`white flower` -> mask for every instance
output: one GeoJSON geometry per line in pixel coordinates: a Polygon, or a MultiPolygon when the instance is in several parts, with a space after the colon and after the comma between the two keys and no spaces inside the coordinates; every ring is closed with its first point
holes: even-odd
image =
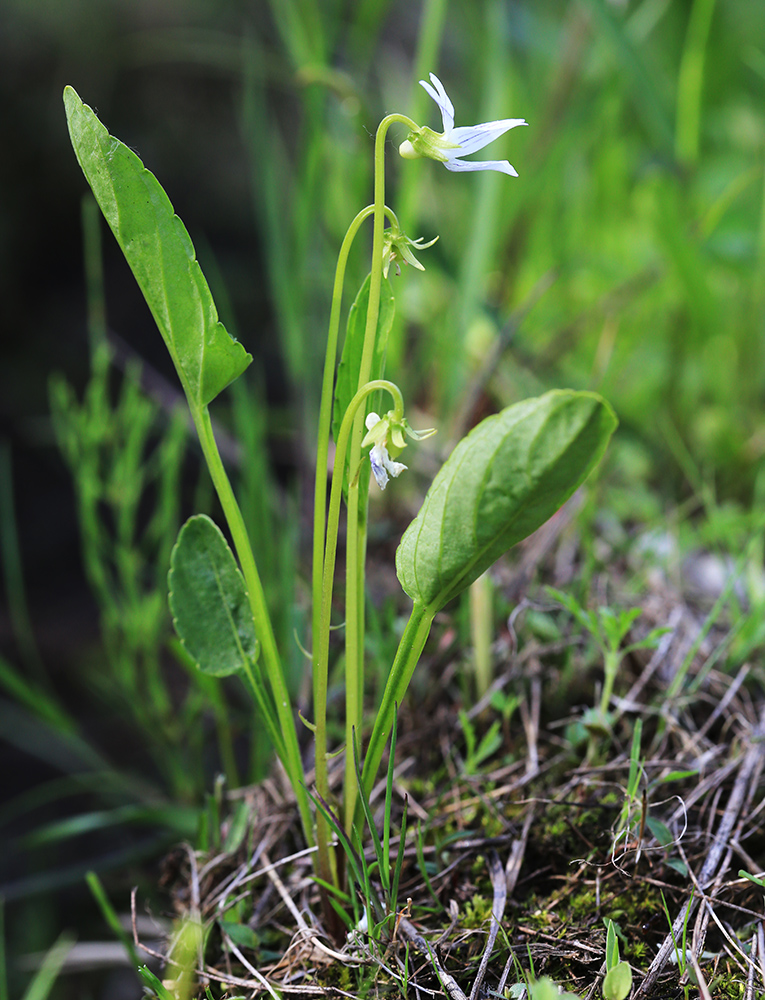
{"type": "Polygon", "coordinates": [[[370,441],[375,441],[369,454],[372,471],[380,489],[384,491],[390,477],[397,478],[408,466],[391,459],[386,444],[390,424],[387,418],[380,418],[378,414],[371,412],[366,417],[365,424],[369,433],[364,440],[363,447],[370,441]]]}
{"type": "Polygon", "coordinates": [[[513,127],[529,124],[524,119],[507,119],[470,126],[454,127],[454,107],[439,79],[430,72],[431,85],[425,81],[419,82],[441,109],[444,132],[439,134],[424,126],[412,132],[399,148],[400,155],[406,158],[428,157],[443,162],[445,167],[452,171],[496,170],[512,176],[518,176],[517,171],[507,160],[497,161],[467,161],[460,158],[481,149],[513,127]]]}
{"type": "Polygon", "coordinates": [[[413,431],[405,417],[398,415],[392,410],[382,417],[371,411],[364,420],[368,432],[362,441],[362,448],[372,445],[369,455],[373,473],[380,489],[385,489],[390,477],[397,478],[408,466],[393,460],[391,452],[395,458],[406,446],[406,436],[418,441],[425,439],[436,432],[433,428],[420,431],[413,431]]]}

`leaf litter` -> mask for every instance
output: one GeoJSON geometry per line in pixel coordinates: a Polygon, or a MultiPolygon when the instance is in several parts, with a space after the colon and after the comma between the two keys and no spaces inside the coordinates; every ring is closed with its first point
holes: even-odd
{"type": "MultiPolygon", "coordinates": [[[[394,931],[374,938],[363,925],[332,941],[322,928],[311,854],[301,843],[299,819],[289,783],[278,770],[259,786],[227,792],[232,817],[240,802],[248,804],[248,828],[233,850],[193,851],[174,857],[166,882],[176,917],[200,921],[207,942],[195,969],[201,997],[207,987],[262,996],[513,998],[521,1000],[542,975],[585,998],[599,995],[605,971],[605,923],[613,919],[633,975],[633,998],[742,996],[749,1000],[765,987],[764,892],[738,872],[760,873],[765,867],[764,791],[765,709],[762,667],[754,658],[725,670],[733,616],[661,574],[648,574],[638,617],[626,642],[633,643],[656,627],[666,628],[653,649],[635,649],[622,664],[607,731],[588,743],[581,724],[587,704],[593,704],[599,673],[587,635],[561,612],[561,634],[541,637],[524,623],[530,611],[556,614],[539,581],[566,588],[579,568],[571,524],[581,498],[576,494],[563,510],[495,569],[495,587],[517,605],[493,647],[496,675],[490,690],[463,715],[477,732],[486,733],[503,691],[518,695],[517,713],[503,720],[497,751],[474,771],[467,772],[458,712],[464,698],[464,658],[448,608],[415,678],[415,694],[400,711],[390,849],[395,853],[405,798],[410,810],[394,931]],[[631,759],[631,736],[641,719],[640,760],[631,759]]],[[[607,577],[592,577],[592,594],[616,592],[612,566],[607,577]]],[[[372,795],[376,824],[382,824],[383,780],[372,795]]],[[[331,761],[332,789],[340,789],[343,756],[331,761]]],[[[167,941],[165,975],[172,979],[175,935],[167,941]]],[[[221,844],[230,830],[230,818],[221,826],[221,844]]]]}

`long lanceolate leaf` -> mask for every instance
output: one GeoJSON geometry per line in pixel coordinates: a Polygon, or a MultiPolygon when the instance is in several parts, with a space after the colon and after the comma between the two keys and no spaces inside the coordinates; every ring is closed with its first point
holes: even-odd
{"type": "Polygon", "coordinates": [[[251,356],[228,333],[220,321],[206,280],[196,259],[193,245],[188,233],[156,177],[146,169],[138,156],[109,132],[70,86],[63,93],[71,139],[77,158],[100,206],[139,284],[172,357],[190,401],[198,407],[207,405],[250,364],[251,356]]]}
{"type": "Polygon", "coordinates": [[[80,165],[146,299],[172,357],[183,386],[208,468],[226,517],[246,585],[247,593],[279,724],[283,760],[296,795],[307,842],[313,843],[312,822],[292,709],[262,585],[242,516],[215,443],[208,408],[209,403],[246,369],[252,358],[220,324],[210,290],[197,262],[190,237],[157,179],[146,169],[138,157],[104,127],[71,87],[65,88],[64,99],[71,140],[80,165]]]}

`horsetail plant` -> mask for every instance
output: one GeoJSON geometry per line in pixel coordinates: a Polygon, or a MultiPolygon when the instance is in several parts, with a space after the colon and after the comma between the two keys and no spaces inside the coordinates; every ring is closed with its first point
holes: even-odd
{"type": "MultiPolygon", "coordinates": [[[[202,671],[219,677],[237,673],[249,691],[292,786],[307,845],[316,846],[316,877],[324,891],[325,917],[332,922],[331,901],[346,898],[330,840],[331,822],[353,848],[355,826],[369,816],[368,800],[401,703],[438,611],[483,574],[507,549],[534,531],[565,502],[600,461],[617,421],[610,406],[594,393],[563,390],[520,402],[484,420],[456,446],[431,485],[420,512],[404,534],[396,556],[397,577],[413,604],[363,756],[356,748],[363,745],[365,567],[370,470],[381,490],[407,468],[399,458],[409,438],[416,441],[432,431],[414,431],[406,420],[404,399],[397,385],[385,377],[385,349],[394,314],[394,296],[387,273],[402,261],[421,268],[413,253],[432,244],[407,238],[385,200],[385,143],[390,128],[404,125],[408,132],[399,149],[403,158],[430,157],[453,171],[493,170],[517,177],[509,162],[461,160],[525,121],[515,118],[455,129],[453,105],[437,76],[422,84],[441,110],[444,132],[439,134],[401,114],[389,114],[379,124],[374,145],[374,200],[355,216],[341,245],[333,288],[317,432],[312,584],[313,719],[307,723],[315,741],[315,789],[308,788],[296,722],[263,586],[244,521],[216,444],[209,409],[215,398],[249,366],[252,357],[223,327],[186,230],[156,178],[127,146],[111,135],[70,86],[63,94],[72,144],[90,187],[138,282],[174,362],[234,547],[208,516],[192,516],[179,532],[169,571],[170,606],[178,635],[202,671]],[[329,811],[327,708],[330,622],[341,510],[345,504],[347,530],[345,569],[345,778],[339,813],[329,811]],[[340,362],[338,353],[346,263],[351,246],[363,222],[372,217],[372,266],[349,312],[340,362]],[[330,497],[325,478],[331,434],[336,442],[330,497]],[[391,400],[381,411],[380,397],[391,400]]],[[[395,877],[382,882],[388,907],[395,904],[395,877]]]]}

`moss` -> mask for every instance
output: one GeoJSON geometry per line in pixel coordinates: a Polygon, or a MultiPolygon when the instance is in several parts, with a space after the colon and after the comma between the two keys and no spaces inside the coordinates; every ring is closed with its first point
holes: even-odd
{"type": "Polygon", "coordinates": [[[486,812],[481,816],[480,823],[483,835],[487,837],[499,837],[506,831],[501,817],[491,812],[486,812]]]}
{"type": "Polygon", "coordinates": [[[724,974],[716,976],[712,981],[708,983],[710,993],[715,1000],[738,1000],[745,995],[746,987],[745,982],[741,979],[740,970],[731,971],[727,969],[724,974]]]}
{"type": "Polygon", "coordinates": [[[569,900],[568,911],[571,917],[580,919],[597,914],[597,896],[595,890],[589,888],[580,892],[572,894],[569,900]]]}
{"type": "Polygon", "coordinates": [[[477,894],[465,904],[461,922],[461,926],[467,930],[479,929],[484,923],[490,919],[492,908],[492,901],[481,895],[477,894]]]}
{"type": "Polygon", "coordinates": [[[647,952],[647,946],[645,941],[636,941],[628,945],[630,961],[639,967],[643,965],[647,952]]]}

